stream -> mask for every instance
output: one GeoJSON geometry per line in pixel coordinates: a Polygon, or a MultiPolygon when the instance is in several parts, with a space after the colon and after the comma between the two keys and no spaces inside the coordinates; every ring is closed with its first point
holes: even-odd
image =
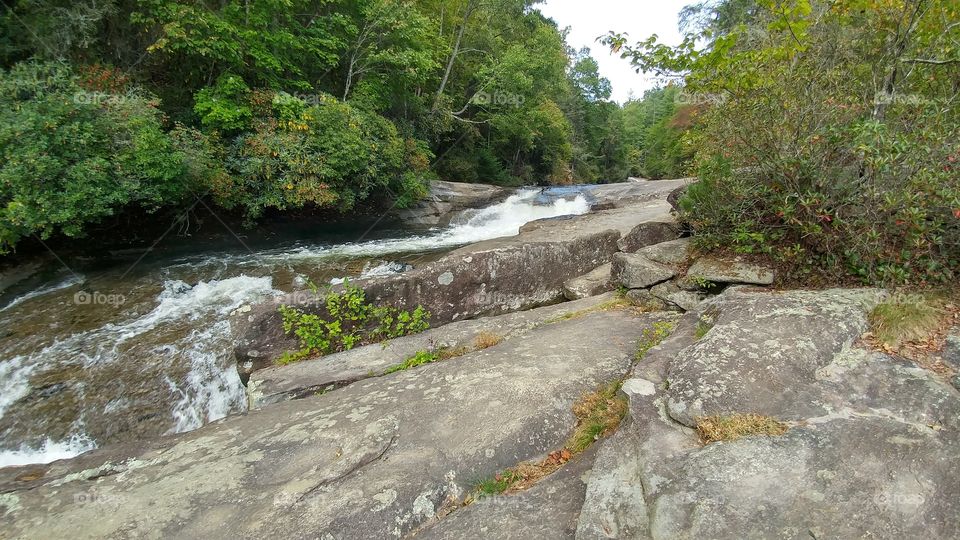
{"type": "MultiPolygon", "coordinates": [[[[342,279],[399,273],[434,260],[453,249],[474,242],[517,234],[521,225],[537,219],[587,213],[591,198],[588,187],[574,187],[519,190],[502,202],[480,209],[462,211],[447,227],[432,229],[381,228],[354,234],[313,233],[299,229],[276,232],[269,241],[245,242],[242,235],[218,245],[204,245],[192,250],[156,250],[104,260],[62,261],[0,292],[0,467],[68,458],[106,444],[193,430],[207,423],[246,410],[246,395],[233,360],[228,314],[238,307],[302,288],[308,283],[336,283],[342,279]]],[[[190,238],[177,238],[179,244],[190,244],[190,238]]]]}

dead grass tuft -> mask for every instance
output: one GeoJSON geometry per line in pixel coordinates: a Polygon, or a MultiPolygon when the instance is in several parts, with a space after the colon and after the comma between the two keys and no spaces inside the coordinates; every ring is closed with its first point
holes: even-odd
{"type": "Polygon", "coordinates": [[[732,441],[745,436],[754,435],[779,436],[784,434],[788,430],[786,425],[772,418],[756,414],[737,414],[733,415],[720,415],[697,418],[697,430],[701,443],[706,444],[722,441],[732,441]]]}
{"type": "Polygon", "coordinates": [[[927,295],[915,294],[897,294],[874,308],[870,314],[871,333],[881,345],[890,348],[898,348],[906,343],[926,341],[935,334],[941,325],[941,321],[947,313],[942,300],[927,295]]]}
{"type": "Polygon", "coordinates": [[[617,428],[627,411],[627,399],[619,393],[622,382],[618,380],[603,386],[594,392],[582,396],[573,406],[573,412],[577,419],[577,423],[574,433],[565,445],[575,454],[582,452],[596,440],[610,434],[617,428]]]}
{"type": "Polygon", "coordinates": [[[482,331],[474,338],[474,348],[477,350],[485,349],[499,344],[504,341],[503,336],[487,331],[482,331]]]}

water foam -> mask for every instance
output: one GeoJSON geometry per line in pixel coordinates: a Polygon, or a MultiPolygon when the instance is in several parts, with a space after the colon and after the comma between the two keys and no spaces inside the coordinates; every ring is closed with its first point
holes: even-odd
{"type": "Polygon", "coordinates": [[[30,389],[29,382],[29,378],[35,366],[33,365],[24,365],[24,356],[18,356],[6,361],[0,362],[0,419],[7,409],[28,393],[30,389]]]}
{"type": "MultiPolygon", "coordinates": [[[[273,289],[271,277],[241,276],[220,280],[202,281],[192,286],[181,281],[171,280],[164,282],[164,289],[157,297],[158,304],[148,313],[120,323],[111,323],[90,331],[78,333],[57,341],[37,353],[0,362],[0,416],[30,391],[29,378],[34,371],[59,362],[82,362],[87,369],[95,369],[101,364],[123,360],[118,348],[127,341],[174,322],[196,321],[197,327],[185,336],[154,350],[159,358],[180,355],[189,360],[190,371],[174,393],[175,404],[172,409],[173,431],[186,431],[246,408],[245,392],[230,356],[230,328],[226,316],[239,306],[282,293],[273,289]]],[[[61,459],[71,452],[78,453],[90,449],[92,444],[86,436],[74,430],[74,437],[65,442],[49,441],[40,448],[23,447],[19,450],[2,452],[3,459],[27,463],[32,459],[61,459]]],[[[80,422],[85,411],[78,411],[80,422]]]]}
{"type": "MultiPolygon", "coordinates": [[[[326,259],[343,259],[373,257],[395,254],[423,252],[457,247],[471,243],[497,238],[517,235],[524,224],[540,219],[571,215],[586,214],[590,209],[590,204],[582,194],[571,194],[569,198],[560,198],[545,204],[538,204],[542,193],[540,189],[522,189],[501,202],[482,209],[463,212],[457,222],[444,229],[431,233],[405,237],[364,241],[327,246],[310,245],[264,251],[251,255],[225,256],[221,264],[228,259],[231,264],[264,266],[296,264],[326,259]]],[[[205,261],[211,264],[212,258],[205,261]]]]}
{"type": "Polygon", "coordinates": [[[95,443],[85,436],[77,434],[65,441],[58,442],[48,439],[37,448],[32,448],[24,444],[17,450],[10,450],[0,451],[0,468],[4,467],[31,464],[44,464],[58,460],[71,458],[96,448],[95,443]]]}

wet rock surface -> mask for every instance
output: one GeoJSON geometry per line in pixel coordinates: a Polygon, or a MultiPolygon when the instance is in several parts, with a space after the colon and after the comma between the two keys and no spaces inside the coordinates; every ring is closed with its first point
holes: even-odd
{"type": "Polygon", "coordinates": [[[430,192],[426,198],[410,207],[397,212],[398,217],[404,222],[415,225],[436,226],[448,223],[453,214],[457,211],[470,208],[478,208],[505,199],[512,191],[508,189],[485,184],[475,184],[434,180],[431,184],[430,192]]]}

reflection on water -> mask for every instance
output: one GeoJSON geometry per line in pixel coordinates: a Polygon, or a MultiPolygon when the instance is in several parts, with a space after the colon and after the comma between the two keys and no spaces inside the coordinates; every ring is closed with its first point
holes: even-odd
{"type": "Polygon", "coordinates": [[[308,279],[318,283],[339,281],[345,277],[380,275],[401,272],[439,257],[442,253],[471,242],[516,234],[523,224],[536,219],[587,212],[590,206],[582,194],[569,190],[522,190],[498,205],[462,213],[448,228],[417,233],[406,231],[377,231],[376,239],[357,242],[310,240],[277,237],[271,246],[246,251],[241,245],[205,246],[205,252],[186,256],[156,255],[131,265],[134,260],[70,262],[71,267],[7,290],[0,297],[0,417],[0,466],[61,460],[106,443],[192,430],[206,423],[246,409],[246,398],[232,358],[228,314],[238,307],[302,287],[308,279]]]}

